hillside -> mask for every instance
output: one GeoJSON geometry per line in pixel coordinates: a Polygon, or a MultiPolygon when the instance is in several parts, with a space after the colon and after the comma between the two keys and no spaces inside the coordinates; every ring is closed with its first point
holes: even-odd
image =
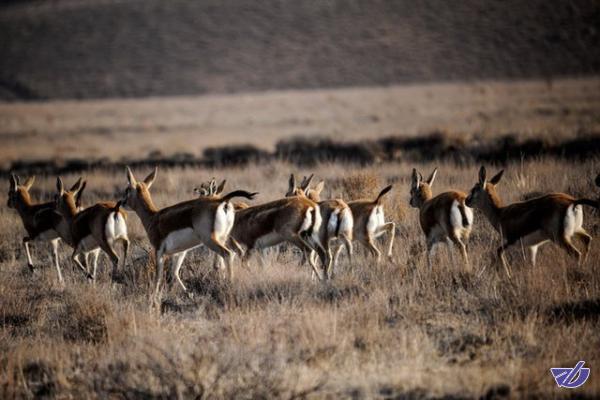
{"type": "Polygon", "coordinates": [[[287,0],[255,1],[99,0],[55,0],[51,1],[9,1],[0,6],[0,100],[31,99],[133,97],[241,92],[284,89],[385,85],[409,82],[452,81],[594,75],[600,72],[600,54],[599,39],[600,3],[592,0],[558,2],[509,0],[504,2],[471,0],[456,2],[422,1],[299,1],[287,0]]]}

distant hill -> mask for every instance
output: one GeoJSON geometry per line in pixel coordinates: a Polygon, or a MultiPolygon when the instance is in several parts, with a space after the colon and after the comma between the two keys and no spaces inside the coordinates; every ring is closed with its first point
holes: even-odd
{"type": "Polygon", "coordinates": [[[13,1],[0,2],[0,99],[96,98],[243,92],[295,88],[385,85],[393,83],[454,80],[495,79],[594,75],[600,72],[600,2],[595,0],[568,1],[522,0],[492,1],[473,0],[447,1],[396,0],[392,1],[210,0],[67,0],[13,1]]]}

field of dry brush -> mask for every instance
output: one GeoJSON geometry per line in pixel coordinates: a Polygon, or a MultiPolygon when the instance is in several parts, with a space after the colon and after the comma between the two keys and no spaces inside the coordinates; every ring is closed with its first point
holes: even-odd
{"type": "MultiPolygon", "coordinates": [[[[398,224],[393,259],[377,266],[361,247],[352,265],[343,257],[332,282],[313,282],[308,268],[299,266],[300,255],[290,247],[271,251],[263,268],[254,259],[246,269],[237,265],[235,281],[227,284],[212,271],[212,257],[203,248],[190,252],[181,273],[194,298],[184,295],[176,285],[164,292],[160,311],[148,307],[154,271],[149,244],[137,216],[130,212],[127,219],[133,247],[122,284],[111,284],[108,263],[102,256],[100,280],[92,286],[72,267],[65,247],[60,254],[67,285],[59,286],[46,245],[35,246],[34,259],[41,268],[29,273],[20,241],[24,232],[15,211],[0,207],[0,388],[0,397],[113,398],[442,398],[565,397],[574,393],[591,398],[600,393],[596,370],[600,364],[600,245],[594,241],[588,262],[580,268],[552,243],[541,248],[536,268],[531,267],[518,248],[508,254],[514,277],[508,279],[502,269],[494,266],[491,256],[501,240],[481,214],[476,212],[474,232],[468,246],[473,268],[452,264],[445,249],[432,269],[426,267],[424,238],[418,224],[418,211],[408,207],[410,172],[414,166],[427,175],[436,165],[440,169],[433,194],[449,189],[469,190],[476,181],[478,164],[435,160],[414,163],[398,159],[360,167],[352,164],[322,163],[308,169],[280,161],[221,169],[161,168],[151,191],[160,208],[193,197],[192,188],[213,176],[228,179],[228,188],[261,192],[254,204],[283,196],[289,173],[312,174],[326,182],[325,195],[354,199],[373,196],[387,183],[395,185],[385,204],[387,218],[398,224]],[[588,383],[572,393],[557,387],[548,368],[572,366],[583,359],[592,370],[588,383]]],[[[448,99],[436,87],[422,88],[423,100],[414,113],[418,122],[430,119],[451,132],[488,135],[511,131],[536,136],[547,134],[551,118],[561,128],[553,134],[576,138],[580,128],[597,133],[597,94],[580,90],[567,95],[569,85],[564,83],[554,102],[540,100],[554,97],[542,83],[511,98],[530,108],[515,107],[509,95],[491,105],[488,91],[500,90],[493,85],[464,102],[463,113],[450,118],[443,101],[426,100],[429,89],[434,99],[448,99]],[[470,116],[489,109],[489,130],[470,116]],[[562,116],[531,111],[540,108],[570,110],[562,116]],[[577,117],[572,111],[584,108],[591,114],[577,117]]],[[[87,122],[65,112],[65,103],[0,106],[3,121],[13,121],[1,131],[12,161],[27,157],[37,138],[56,145],[35,147],[40,159],[60,154],[59,142],[72,151],[86,145],[77,143],[76,133],[87,122]],[[62,122],[77,120],[71,131],[59,129],[62,122]],[[31,137],[22,136],[26,125],[36,124],[31,137]],[[18,139],[9,144],[9,133],[18,139]]],[[[516,201],[531,192],[561,191],[577,196],[600,197],[592,181],[600,169],[598,156],[579,161],[542,156],[505,163],[506,174],[498,189],[505,203],[516,201]]],[[[109,133],[98,132],[84,156],[144,155],[164,143],[164,151],[179,150],[186,136],[182,133],[172,142],[151,124],[149,134],[154,146],[136,147],[134,128],[125,133],[123,145],[118,144],[119,121],[99,113],[88,122],[108,124],[109,133]]],[[[120,197],[126,184],[125,170],[100,169],[83,173],[88,182],[84,204],[120,197]]],[[[368,139],[392,132],[388,122],[408,123],[412,116],[404,108],[401,118],[383,114],[379,120],[365,123],[345,108],[332,123],[339,129],[347,127],[354,139],[365,128],[368,139]]],[[[231,125],[224,111],[206,132],[229,126],[238,143],[244,135],[243,113],[231,125]]],[[[38,176],[31,195],[37,200],[52,198],[55,176],[38,176]]],[[[596,238],[600,236],[599,213],[585,208],[585,228],[596,238]]],[[[306,129],[302,119],[286,120],[283,110],[275,117],[298,130],[306,129]]],[[[257,107],[250,99],[233,97],[222,101],[257,107]]],[[[201,135],[188,135],[192,143],[213,144],[201,135]]],[[[93,110],[111,105],[110,101],[80,105],[93,110]]],[[[287,93],[289,102],[306,100],[302,93],[287,93]]],[[[409,129],[415,135],[430,127],[424,122],[409,129]]],[[[80,174],[62,176],[69,186],[80,174]]],[[[378,95],[395,98],[392,88],[378,95]]],[[[334,103],[342,94],[331,93],[328,101],[334,103]]],[[[263,118],[248,129],[268,125],[263,118]]],[[[149,172],[147,168],[134,171],[140,178],[149,172]]],[[[198,116],[208,109],[199,100],[198,116]]],[[[146,115],[152,121],[160,119],[159,114],[146,115]]],[[[6,205],[6,192],[3,188],[0,199],[6,205]]],[[[330,135],[330,124],[319,131],[330,135]]],[[[144,108],[144,102],[131,106],[144,108]]]]}

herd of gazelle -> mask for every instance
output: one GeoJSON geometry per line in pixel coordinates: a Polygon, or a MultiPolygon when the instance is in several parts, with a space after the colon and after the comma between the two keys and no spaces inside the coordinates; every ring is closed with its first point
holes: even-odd
{"type": "MultiPolygon", "coordinates": [[[[250,200],[257,194],[239,189],[223,195],[225,180],[219,186],[214,179],[194,189],[196,198],[160,209],[154,205],[150,191],[158,173],[156,168],[142,181],[137,180],[131,170],[127,168],[127,185],[123,198],[116,202],[101,202],[86,208],[81,207],[81,197],[87,183],[80,178],[68,191],[57,177],[57,193],[53,202],[34,204],[28,192],[34,182],[33,176],[21,183],[17,176],[11,175],[7,206],[18,212],[27,233],[23,240],[29,268],[34,269],[29,244],[33,240],[51,241],[53,257],[59,281],[63,282],[58,253],[60,239],[72,248],[72,261],[90,279],[95,280],[98,255],[101,250],[107,254],[113,266],[113,280],[118,274],[120,260],[115,249],[116,242],[123,242],[123,264],[129,248],[125,208],[133,210],[138,216],[154,249],[157,268],[154,295],[159,294],[165,261],[170,257],[172,274],[183,290],[187,290],[179,275],[185,256],[189,250],[202,245],[214,252],[219,269],[225,268],[229,279],[233,279],[233,254],[238,254],[244,264],[254,250],[262,250],[286,242],[299,248],[312,269],[312,274],[320,279],[331,279],[339,256],[345,247],[348,257],[352,261],[353,241],[361,242],[379,263],[382,254],[375,242],[376,237],[388,233],[387,256],[392,257],[395,223],[385,221],[382,198],[392,189],[391,185],[384,188],[375,199],[345,202],[341,199],[322,200],[323,180],[311,188],[312,175],[298,184],[293,174],[290,178],[288,190],[281,199],[253,206],[232,199],[241,197],[250,200]],[[90,273],[89,263],[91,255],[93,266],[90,273]]],[[[554,193],[504,206],[495,190],[502,177],[502,170],[489,180],[485,168],[481,167],[478,181],[468,194],[458,191],[449,191],[433,197],[431,188],[437,174],[436,168],[426,180],[413,168],[410,192],[410,205],[419,209],[419,221],[426,238],[428,264],[430,268],[436,245],[442,242],[458,249],[465,265],[469,265],[466,243],[473,227],[473,208],[479,209],[501,236],[502,244],[497,250],[497,255],[510,278],[510,272],[504,254],[506,249],[519,242],[530,250],[531,263],[535,266],[538,246],[552,240],[580,263],[585,262],[592,238],[583,228],[582,204],[598,208],[598,201],[577,198],[561,193],[554,193]],[[582,254],[571,242],[574,237],[580,238],[585,246],[582,254]]],[[[600,174],[595,181],[600,188],[600,174]]]]}

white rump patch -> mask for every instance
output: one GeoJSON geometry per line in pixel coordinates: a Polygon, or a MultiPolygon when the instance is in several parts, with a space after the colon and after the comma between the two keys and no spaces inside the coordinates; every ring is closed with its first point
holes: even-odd
{"type": "Polygon", "coordinates": [[[309,207],[306,212],[304,220],[300,228],[299,232],[303,232],[308,230],[311,227],[312,223],[312,213],[313,207],[309,207]]]}
{"type": "MultiPolygon", "coordinates": [[[[376,232],[379,228],[385,224],[385,218],[383,208],[380,204],[379,206],[374,207],[372,211],[367,223],[367,231],[372,234],[376,232]]],[[[381,231],[380,234],[384,234],[381,231]]]]}
{"type": "Polygon", "coordinates": [[[316,243],[320,243],[320,238],[319,231],[321,227],[322,221],[322,219],[319,207],[318,207],[314,209],[315,218],[312,229],[313,229],[312,234],[312,238],[316,243]]]}
{"type": "Polygon", "coordinates": [[[327,233],[328,237],[335,237],[338,224],[340,211],[339,209],[335,209],[331,214],[327,225],[327,233]]]}
{"type": "Polygon", "coordinates": [[[108,217],[105,227],[105,236],[108,243],[112,244],[115,240],[122,239],[127,239],[128,237],[126,221],[121,213],[111,212],[108,217]]]}
{"type": "Polygon", "coordinates": [[[339,233],[344,233],[348,238],[352,238],[352,235],[354,227],[354,221],[352,212],[350,208],[347,207],[342,210],[341,215],[341,221],[340,226],[339,233]]]}
{"type": "Polygon", "coordinates": [[[581,229],[583,224],[583,211],[581,205],[574,206],[570,205],[567,209],[564,220],[564,230],[563,232],[565,236],[570,237],[577,231],[581,229]]]}
{"type": "MultiPolygon", "coordinates": [[[[458,200],[454,200],[451,207],[450,212],[450,221],[451,225],[454,230],[465,228],[467,228],[463,226],[462,214],[460,208],[459,209],[460,204],[458,200]]],[[[471,208],[464,206],[465,215],[468,222],[468,227],[472,226],[473,222],[473,212],[471,208]]]]}
{"type": "Polygon", "coordinates": [[[224,242],[228,237],[233,227],[235,218],[235,211],[233,205],[229,202],[222,202],[217,208],[215,216],[214,225],[214,231],[216,238],[224,242]]]}

